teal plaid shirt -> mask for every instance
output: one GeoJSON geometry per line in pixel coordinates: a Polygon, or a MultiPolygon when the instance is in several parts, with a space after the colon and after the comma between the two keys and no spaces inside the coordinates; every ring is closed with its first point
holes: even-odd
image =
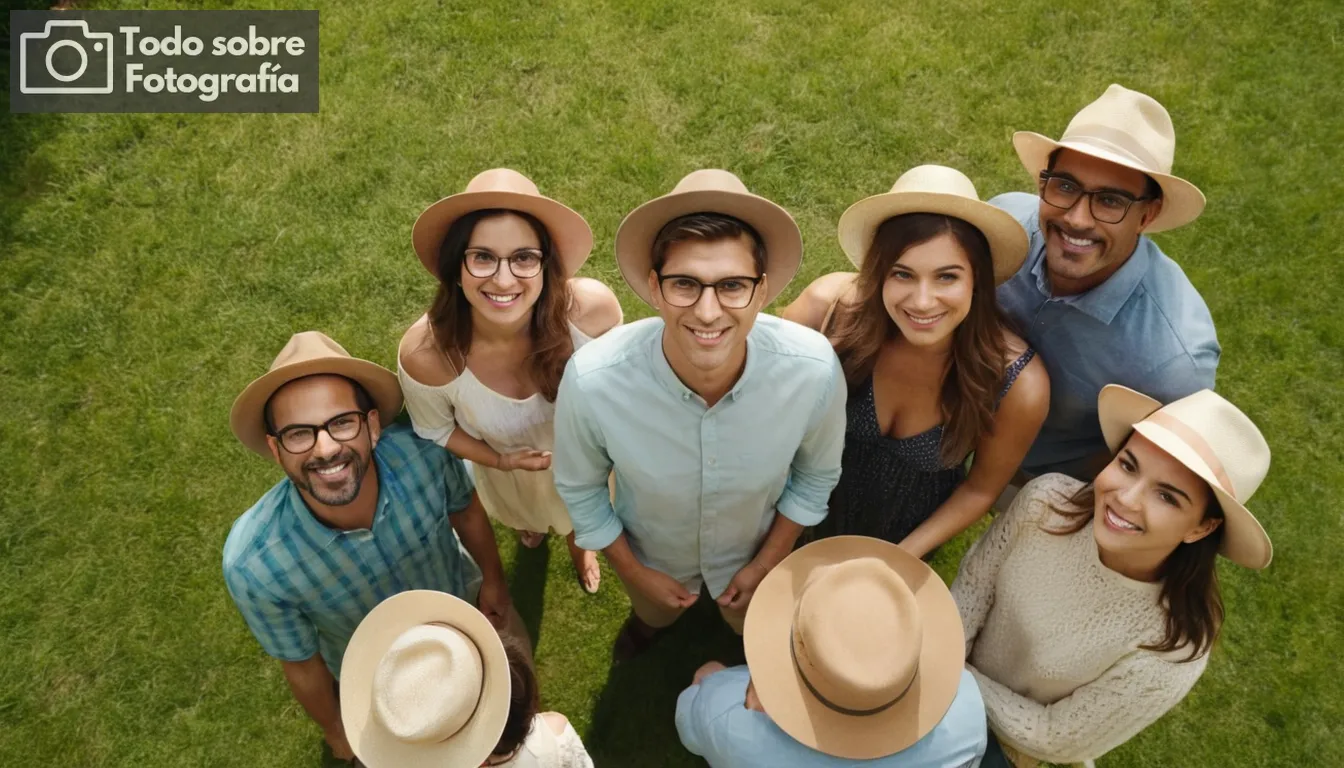
{"type": "Polygon", "coordinates": [[[372,530],[339,531],[326,527],[311,514],[290,478],[283,479],[235,522],[224,546],[223,567],[227,588],[247,624],[267,654],[283,661],[303,661],[320,652],[333,676],[339,678],[342,656],[355,627],[380,601],[405,590],[434,589],[472,600],[480,579],[479,569],[462,547],[447,517],[469,505],[474,488],[462,462],[435,443],[417,438],[407,426],[394,425],[384,430],[373,454],[381,488],[372,530]]]}

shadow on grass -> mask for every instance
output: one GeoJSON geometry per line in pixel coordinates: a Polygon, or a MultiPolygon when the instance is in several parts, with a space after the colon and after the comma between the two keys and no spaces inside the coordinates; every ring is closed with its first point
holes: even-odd
{"type": "Polygon", "coordinates": [[[585,741],[596,765],[653,767],[703,765],[701,761],[678,747],[668,754],[651,754],[650,745],[679,744],[674,720],[677,697],[690,683],[694,671],[703,663],[714,660],[733,666],[745,663],[742,641],[723,621],[713,600],[703,590],[700,598],[656,644],[638,658],[611,667],[606,686],[599,697],[585,741]]]}
{"type": "Polygon", "coordinates": [[[548,541],[532,549],[518,545],[513,568],[510,575],[509,592],[527,630],[533,649],[538,647],[543,616],[550,550],[548,541]]]}

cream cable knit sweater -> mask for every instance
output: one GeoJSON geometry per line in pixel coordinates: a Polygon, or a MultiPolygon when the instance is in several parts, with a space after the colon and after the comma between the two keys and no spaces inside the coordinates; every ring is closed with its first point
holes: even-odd
{"type": "Polygon", "coordinates": [[[1069,764],[1095,758],[1130,739],[1177,704],[1197,681],[1206,666],[1207,656],[1182,664],[1189,651],[1161,655],[1138,648],[1161,640],[1166,612],[1158,603],[1160,585],[1131,580],[1101,565],[1091,525],[1069,536],[1047,534],[1040,526],[1061,527],[1064,520],[1049,510],[1083,485],[1066,475],[1049,474],[1030,481],[965,556],[952,589],[966,630],[967,666],[979,683],[992,728],[1005,745],[1046,761],[1069,764]]]}

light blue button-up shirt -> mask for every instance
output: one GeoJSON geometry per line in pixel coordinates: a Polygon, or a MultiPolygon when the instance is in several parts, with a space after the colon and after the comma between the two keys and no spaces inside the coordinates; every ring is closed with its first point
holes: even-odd
{"type": "Polygon", "coordinates": [[[937,726],[913,745],[895,754],[871,760],[850,760],[825,754],[799,743],[777,726],[766,714],[745,707],[745,694],[750,678],[747,666],[739,666],[708,675],[700,685],[693,685],[679,695],[676,711],[676,726],[683,745],[694,754],[704,757],[712,768],[755,768],[761,766],[787,766],[791,768],[840,768],[848,766],[862,766],[874,768],[972,768],[980,763],[987,746],[986,712],[980,691],[971,673],[963,670],[957,693],[951,706],[937,726]]]}
{"type": "Polygon", "coordinates": [[[1045,236],[1039,225],[1039,197],[1024,193],[1006,193],[989,200],[1021,222],[1031,240],[1027,260],[1015,275],[997,288],[997,300],[1043,360],[1051,381],[1050,411],[1022,466],[1033,475],[1059,471],[1085,481],[1086,458],[1106,450],[1098,419],[1097,398],[1105,384],[1122,384],[1165,403],[1213,386],[1221,351],[1207,305],[1178,265],[1164,254],[1150,238],[1141,235],[1133,255],[1104,283],[1079,295],[1055,297],[1051,292],[1045,257],[1045,236]]]}
{"type": "Polygon", "coordinates": [[[844,439],[846,388],[840,363],[823,335],[787,320],[760,314],[748,336],[745,369],[732,390],[711,408],[680,381],[666,360],[661,345],[664,323],[654,317],[617,328],[577,350],[568,364],[557,396],[553,466],[556,486],[572,517],[578,546],[594,551],[608,547],[624,532],[639,562],[673,577],[696,594],[703,578],[713,596],[723,593],[735,573],[753,557],[777,512],[806,527],[825,518],[829,494],[838,480],[844,439]],[[616,482],[614,509],[606,485],[613,468],[616,482]]]}

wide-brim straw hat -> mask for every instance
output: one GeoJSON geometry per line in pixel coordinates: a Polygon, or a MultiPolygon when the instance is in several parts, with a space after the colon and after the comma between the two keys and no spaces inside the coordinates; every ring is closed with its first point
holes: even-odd
{"type": "Polygon", "coordinates": [[[249,449],[268,458],[273,457],[268,445],[263,409],[266,403],[276,391],[291,381],[311,375],[330,374],[345,376],[361,384],[373,399],[382,424],[390,424],[400,412],[404,398],[396,375],[387,369],[368,361],[351,357],[343,347],[319,331],[305,331],[293,335],[273,361],[268,372],[250,383],[235,399],[230,412],[230,426],[236,437],[249,449]]]}
{"type": "Polygon", "coordinates": [[[652,246],[661,229],[673,219],[696,213],[711,213],[731,216],[751,226],[761,238],[766,250],[767,291],[765,305],[777,297],[797,273],[802,259],[802,240],[800,231],[792,216],[782,207],[763,197],[751,193],[737,176],[725,170],[701,169],[684,176],[670,193],[646,202],[629,213],[620,224],[615,240],[616,258],[623,276],[633,291],[647,303],[653,304],[647,279],[652,266],[652,246]]]}
{"type": "Polygon", "coordinates": [[[541,195],[535,183],[519,172],[504,167],[485,171],[474,177],[463,192],[442,199],[429,206],[420,214],[413,228],[413,244],[420,261],[430,273],[443,280],[454,283],[458,277],[437,275],[440,246],[452,224],[465,214],[480,210],[501,209],[524,212],[537,218],[545,227],[556,248],[566,277],[572,277],[586,261],[593,247],[593,234],[588,224],[580,214],[555,200],[541,195]]]}
{"type": "Polygon", "coordinates": [[[361,621],[350,640],[342,660],[340,707],[346,737],[357,758],[369,768],[442,768],[446,766],[478,766],[489,757],[501,737],[508,716],[511,691],[509,663],[501,639],[486,617],[471,605],[450,594],[428,590],[401,592],[379,604],[361,621]]]}
{"type": "Polygon", "coordinates": [[[1174,127],[1166,109],[1152,97],[1112,83],[1103,95],[1076,114],[1058,142],[1038,133],[1022,131],[1014,133],[1013,143],[1020,159],[1035,183],[1048,164],[1050,154],[1060,148],[1072,150],[1143,172],[1153,179],[1163,190],[1162,210],[1144,231],[1150,233],[1174,229],[1194,221],[1204,209],[1206,201],[1202,192],[1192,183],[1171,174],[1175,145],[1174,127]]]}
{"type": "Polygon", "coordinates": [[[995,284],[1002,283],[1016,274],[1026,257],[1029,245],[1028,235],[1018,221],[1005,211],[980,200],[974,184],[960,171],[942,165],[921,165],[906,171],[895,183],[889,192],[868,197],[851,205],[840,218],[837,231],[841,247],[854,265],[861,268],[880,225],[892,217],[912,213],[935,213],[962,219],[979,230],[988,242],[994,266],[995,284]]]}
{"type": "Polygon", "coordinates": [[[1254,569],[1266,568],[1272,558],[1272,544],[1262,526],[1245,505],[1263,481],[1270,466],[1270,449],[1262,434],[1252,421],[1234,405],[1211,390],[1205,389],[1164,406],[1157,400],[1120,385],[1106,385],[1099,394],[1098,405],[1102,433],[1111,452],[1116,453],[1133,432],[1137,432],[1187,467],[1207,483],[1220,504],[1225,518],[1221,554],[1237,564],[1254,569]]]}
{"type": "Polygon", "coordinates": [[[812,542],[790,554],[764,578],[755,592],[745,621],[744,640],[747,662],[759,700],[770,719],[796,741],[823,753],[851,760],[873,759],[900,752],[920,740],[942,720],[958,693],[964,661],[964,632],[956,605],[945,583],[927,564],[887,541],[857,536],[840,536],[812,542]]]}

